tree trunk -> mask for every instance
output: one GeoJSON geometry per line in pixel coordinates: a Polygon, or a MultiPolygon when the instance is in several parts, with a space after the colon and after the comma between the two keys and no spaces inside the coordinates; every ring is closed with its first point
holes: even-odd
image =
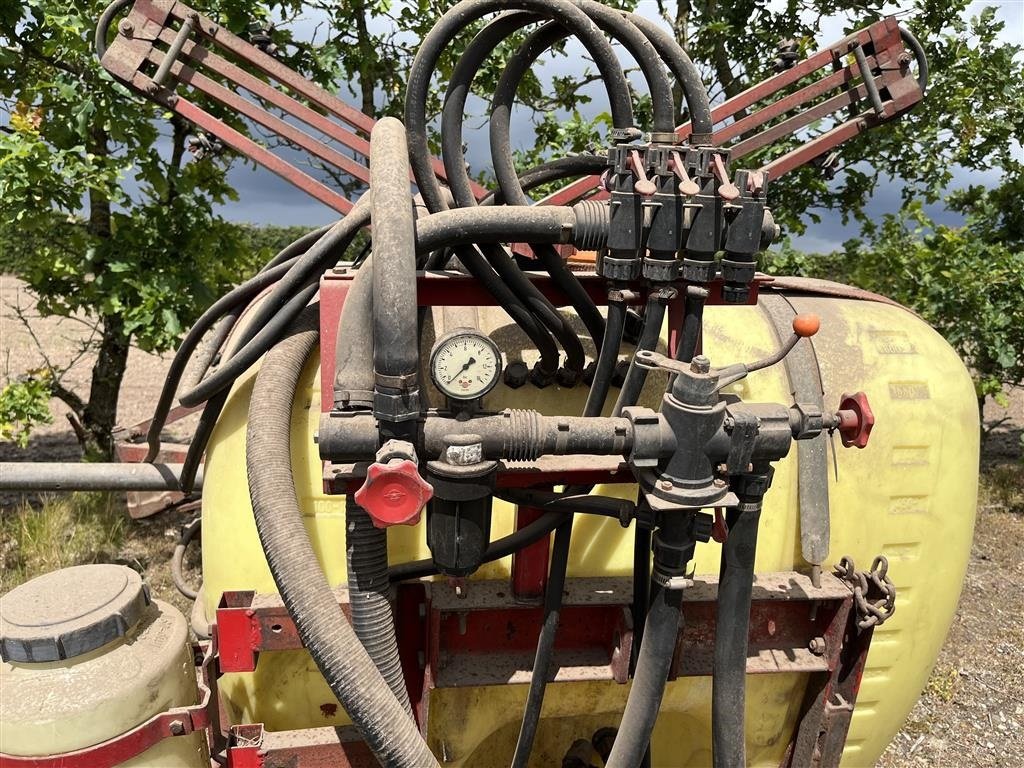
{"type": "Polygon", "coordinates": [[[373,42],[370,37],[367,25],[368,8],[365,2],[361,1],[352,4],[353,16],[356,28],[357,45],[360,50],[359,81],[361,96],[361,109],[365,115],[375,116],[375,92],[378,81],[376,75],[374,63],[378,55],[373,49],[373,42]]]}
{"type": "Polygon", "coordinates": [[[102,321],[102,334],[97,358],[92,370],[89,398],[82,417],[86,441],[83,447],[87,459],[109,461],[114,455],[112,433],[116,423],[119,394],[126,367],[130,343],[130,339],[124,332],[122,319],[114,316],[103,316],[102,321]]]}

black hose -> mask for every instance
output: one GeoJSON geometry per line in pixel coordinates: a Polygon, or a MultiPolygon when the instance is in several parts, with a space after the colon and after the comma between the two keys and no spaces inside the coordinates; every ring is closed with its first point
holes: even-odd
{"type": "Polygon", "coordinates": [[[219,391],[229,388],[234,381],[260,358],[280,337],[282,332],[303,309],[294,302],[295,295],[312,287],[315,293],[322,271],[337,261],[339,256],[351,243],[358,231],[368,222],[370,213],[370,197],[363,196],[347,216],[336,224],[304,254],[295,261],[268,296],[254,311],[246,327],[244,339],[229,358],[221,363],[217,370],[192,389],[180,395],[179,400],[183,405],[196,405],[207,400],[219,391]]]}
{"type": "Polygon", "coordinates": [[[446,12],[422,41],[409,74],[405,110],[405,122],[409,137],[410,156],[416,180],[421,194],[431,211],[442,211],[446,206],[440,184],[434,174],[427,132],[426,104],[432,75],[443,50],[459,32],[488,13],[517,9],[533,11],[559,20],[577,36],[594,59],[609,93],[613,126],[620,131],[634,132],[632,103],[627,81],[612,47],[586,15],[573,3],[566,0],[463,0],[446,12]]]}
{"type": "Polygon", "coordinates": [[[375,527],[367,511],[356,503],[351,493],[346,498],[346,557],[352,626],[358,638],[408,716],[412,719],[412,710],[402,670],[393,615],[390,600],[390,589],[386,530],[375,527]]]}
{"type": "Polygon", "coordinates": [[[156,460],[160,447],[160,438],[180,383],[194,351],[210,328],[226,315],[245,305],[285,274],[292,264],[278,264],[275,268],[260,273],[223,296],[207,309],[187,332],[171,360],[147,434],[149,449],[144,461],[150,463],[156,460]]]}
{"type": "MultiPolygon", "coordinates": [[[[650,739],[661,705],[680,628],[681,617],[682,591],[662,576],[651,580],[651,598],[634,676],[612,751],[606,762],[606,768],[634,768],[642,764],[649,747],[650,739]]],[[[666,515],[656,537],[656,573],[659,573],[657,553],[662,543],[672,562],[666,569],[672,577],[685,571],[685,563],[679,565],[680,552],[689,549],[690,556],[695,545],[692,532],[693,515],[678,514],[666,515]]]]}
{"type": "Polygon", "coordinates": [[[188,599],[195,600],[198,596],[198,590],[189,585],[184,576],[184,558],[188,547],[197,534],[201,530],[202,518],[196,517],[181,529],[179,539],[172,554],[171,565],[171,571],[172,581],[180,593],[188,599]]]}
{"type": "Polygon", "coordinates": [[[562,604],[570,549],[573,517],[571,513],[565,522],[561,523],[556,530],[551,552],[549,573],[544,596],[544,617],[539,635],[524,714],[512,761],[512,768],[525,768],[529,761],[538,728],[552,660],[562,604]]]}
{"type": "MultiPolygon", "coordinates": [[[[602,155],[583,153],[550,160],[524,171],[519,177],[519,184],[523,191],[527,192],[536,187],[565,179],[598,174],[607,168],[607,158],[602,155]]],[[[481,206],[502,205],[507,202],[499,189],[491,192],[479,201],[481,206]]]]}
{"type": "Polygon", "coordinates": [[[629,13],[625,16],[646,36],[656,50],[660,58],[666,63],[680,85],[689,115],[692,129],[690,141],[695,145],[708,145],[712,143],[713,127],[709,94],[698,69],[686,52],[669,32],[647,18],[637,13],[629,13]]]}
{"type": "Polygon", "coordinates": [[[107,48],[107,39],[109,32],[110,25],[115,17],[134,2],[134,0],[114,0],[102,13],[98,21],[94,38],[94,47],[98,57],[102,58],[106,52],[107,48]]]}
{"type": "Polygon", "coordinates": [[[339,332],[336,339],[334,382],[333,390],[335,407],[348,410],[373,409],[374,373],[373,268],[372,255],[356,273],[345,300],[338,323],[339,332]]]}
{"type": "MultiPolygon", "coordinates": [[[[549,535],[565,518],[566,512],[555,511],[543,514],[538,519],[518,530],[489,544],[481,562],[487,563],[502,559],[525,547],[530,545],[549,535]]],[[[437,575],[441,572],[434,564],[432,559],[429,558],[390,566],[389,579],[394,583],[437,575]]]]}
{"type": "MultiPolygon", "coordinates": [[[[474,77],[482,64],[500,42],[519,28],[539,18],[536,14],[514,12],[500,16],[485,27],[469,44],[455,67],[446,95],[442,118],[442,155],[448,183],[456,205],[463,208],[472,208],[478,205],[470,185],[462,144],[462,127],[466,101],[474,77]]],[[[524,305],[545,325],[566,352],[566,368],[578,375],[584,369],[585,355],[582,344],[574,328],[527,277],[503,247],[491,245],[482,249],[487,260],[524,305]]],[[[570,279],[577,283],[576,279],[570,273],[570,279]]]]}
{"type": "Polygon", "coordinates": [[[303,367],[318,346],[318,305],[303,311],[286,336],[267,355],[258,373],[252,394],[246,440],[246,467],[256,526],[272,576],[303,643],[371,751],[385,768],[439,767],[416,726],[391,691],[344,616],[319,563],[304,524],[292,472],[290,438],[293,402],[303,367]]]}
{"type": "MultiPolygon", "coordinates": [[[[523,768],[528,763],[538,727],[551,666],[559,621],[570,550],[573,519],[571,515],[557,527],[550,560],[549,572],[544,599],[544,617],[538,640],[525,710],[512,763],[513,768],[523,768]]],[[[607,397],[624,329],[626,306],[622,299],[610,295],[607,326],[591,386],[582,416],[591,417],[600,415],[607,397]]],[[[587,493],[590,489],[570,488],[569,494],[587,493]]]]}
{"type": "MultiPolygon", "coordinates": [[[[490,128],[492,158],[499,188],[508,205],[530,205],[529,201],[519,181],[511,151],[510,117],[518,86],[538,55],[568,34],[560,24],[551,23],[546,25],[532,35],[508,62],[497,87],[492,105],[490,128]]],[[[586,327],[597,349],[602,345],[604,330],[604,321],[594,302],[567,266],[559,253],[549,246],[540,244],[533,246],[536,256],[553,281],[569,298],[574,309],[586,327]]],[[[496,25],[496,21],[477,36],[464,55],[463,60],[469,57],[474,44],[496,25]]],[[[457,128],[458,153],[461,157],[461,128],[457,128]]],[[[465,95],[462,104],[458,104],[458,123],[461,123],[465,95]]],[[[669,90],[669,123],[672,111],[671,95],[669,90]]],[[[460,158],[454,158],[453,168],[458,165],[460,158]]],[[[491,41],[484,38],[482,48],[491,41]]],[[[483,55],[479,55],[482,64],[483,55]]]]}
{"type": "Polygon", "coordinates": [[[419,413],[418,401],[412,402],[407,395],[418,390],[417,376],[419,367],[417,286],[415,240],[415,222],[405,128],[397,118],[385,117],[376,123],[371,133],[370,167],[371,219],[373,230],[373,355],[376,393],[397,396],[404,412],[381,411],[379,418],[386,422],[407,422],[419,413]]]}
{"type": "Polygon", "coordinates": [[[468,209],[453,209],[433,214],[417,222],[417,252],[428,253],[442,247],[514,241],[519,242],[560,243],[571,242],[576,220],[576,216],[572,208],[553,206],[504,206],[468,209]]]}
{"type": "Polygon", "coordinates": [[[684,316],[682,328],[676,351],[676,359],[682,362],[688,363],[692,361],[700,341],[703,318],[703,312],[708,293],[706,289],[696,286],[687,287],[687,293],[684,304],[684,316]]]}
{"type": "Polygon", "coordinates": [[[712,753],[714,768],[742,768],[746,767],[745,736],[746,668],[752,588],[761,502],[760,498],[742,503],[740,508],[730,508],[727,513],[728,537],[722,546],[713,670],[712,705],[712,753]]]}
{"type": "MultiPolygon", "coordinates": [[[[654,290],[648,297],[641,334],[636,347],[637,352],[655,350],[660,337],[668,300],[667,294],[659,290],[654,290]]],[[[648,369],[637,364],[635,356],[631,361],[624,381],[612,412],[612,416],[620,416],[623,408],[636,405],[647,378],[648,369]]]]}

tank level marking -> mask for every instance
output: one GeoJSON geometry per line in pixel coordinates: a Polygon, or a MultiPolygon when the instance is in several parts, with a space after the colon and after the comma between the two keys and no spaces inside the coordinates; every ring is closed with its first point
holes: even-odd
{"type": "MultiPolygon", "coordinates": [[[[917,561],[920,557],[921,542],[897,542],[895,543],[888,543],[881,546],[880,551],[884,553],[890,562],[896,560],[902,562],[917,561]]],[[[902,598],[902,589],[899,596],[902,598]]]]}
{"type": "Polygon", "coordinates": [[[889,384],[889,391],[891,399],[896,400],[926,400],[930,399],[930,390],[927,382],[921,381],[891,381],[889,384]]]}
{"type": "Polygon", "coordinates": [[[893,446],[891,454],[891,463],[895,466],[912,466],[929,465],[931,462],[930,456],[931,450],[931,445],[923,445],[911,446],[893,446]]]}
{"type": "Polygon", "coordinates": [[[870,331],[869,335],[877,352],[886,355],[914,355],[918,354],[915,346],[907,334],[901,331],[870,331]]]}
{"type": "Polygon", "coordinates": [[[897,495],[891,496],[888,511],[889,514],[906,515],[914,514],[923,515],[930,515],[932,511],[930,503],[930,494],[921,494],[919,495],[897,495]]]}

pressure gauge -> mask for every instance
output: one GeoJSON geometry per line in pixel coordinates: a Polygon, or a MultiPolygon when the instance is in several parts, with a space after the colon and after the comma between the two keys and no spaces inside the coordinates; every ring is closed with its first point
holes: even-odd
{"type": "Polygon", "coordinates": [[[495,386],[499,379],[502,367],[500,350],[488,337],[473,329],[461,328],[446,334],[435,343],[430,357],[430,373],[435,386],[450,399],[460,401],[469,401],[481,398],[495,386]]]}

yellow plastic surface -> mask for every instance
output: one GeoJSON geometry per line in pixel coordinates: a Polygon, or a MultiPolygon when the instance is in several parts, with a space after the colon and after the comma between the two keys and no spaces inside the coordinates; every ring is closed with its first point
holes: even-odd
{"type": "MultiPolygon", "coordinates": [[[[45,755],[73,751],[106,741],[127,731],[168,709],[198,703],[198,693],[186,619],[174,607],[157,600],[142,622],[124,637],[89,653],[67,661],[42,663],[0,663],[0,753],[15,755],[45,755]]],[[[122,765],[126,768],[209,768],[209,758],[203,733],[165,739],[122,765]]]]}
{"type": "MultiPolygon", "coordinates": [[[[827,297],[791,297],[796,311],[820,314],[823,328],[814,340],[824,382],[826,407],[835,407],[844,392],[866,391],[878,421],[867,450],[838,449],[839,477],[829,476],[832,523],[830,564],[849,554],[865,569],[877,553],[887,554],[898,593],[896,615],[875,633],[844,757],[845,767],[871,766],[904,720],[925,683],[952,619],[968,558],[976,507],[979,426],[974,390],[967,371],[947,343],[913,314],[891,305],[827,297]]],[[[275,591],[252,520],[245,477],[244,438],[252,374],[236,386],[215,432],[207,457],[203,518],[204,596],[210,618],[223,590],[275,591]]],[[[429,742],[446,766],[506,766],[518,731],[526,686],[436,690],[430,697],[429,742]]],[[[336,702],[305,652],[263,653],[256,674],[227,675],[221,686],[238,719],[280,730],[345,723],[344,715],[324,716],[321,705],[336,702]]],[[[345,582],[343,499],[323,496],[320,463],[311,437],[319,417],[318,360],[311,360],[304,374],[304,396],[295,403],[292,431],[293,460],[308,530],[332,584],[345,582]]],[[[617,721],[629,686],[595,682],[551,684],[531,766],[557,765],[572,742],[617,721]]],[[[710,678],[682,679],[670,685],[652,743],[655,766],[701,766],[710,764],[710,678]]],[[[777,766],[802,703],[805,678],[792,674],[749,677],[746,727],[750,764],[777,766]]],[[[799,554],[796,449],[778,467],[761,519],[756,567],[759,572],[807,569],[799,554]]],[[[716,365],[761,358],[779,345],[770,322],[759,307],[709,307],[706,313],[704,349],[716,365]]],[[[575,524],[569,576],[626,575],[632,570],[632,532],[607,519],[581,515],[575,524]]],[[[585,389],[508,390],[501,384],[487,401],[488,408],[536,408],[550,414],[580,412],[585,389]]],[[[782,365],[755,373],[733,389],[749,402],[792,402],[782,365]]],[[[526,342],[500,311],[480,309],[480,325],[516,360],[526,342]]],[[[389,529],[389,552],[394,563],[428,556],[422,527],[389,529]]],[[[697,546],[696,573],[718,573],[719,548],[714,543],[697,546]]],[[[492,539],[512,531],[512,507],[495,501],[492,539]]],[[[653,375],[642,397],[643,404],[657,407],[666,382],[653,375]]],[[[474,578],[499,578],[508,574],[510,559],[483,567],[474,578]]],[[[634,497],[632,485],[597,490],[634,497]]]]}

